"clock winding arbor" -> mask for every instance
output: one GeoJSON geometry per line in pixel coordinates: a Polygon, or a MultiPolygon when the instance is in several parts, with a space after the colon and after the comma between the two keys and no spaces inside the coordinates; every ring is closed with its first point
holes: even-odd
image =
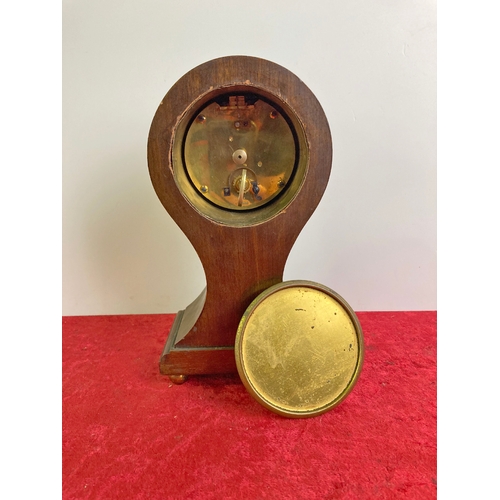
{"type": "Polygon", "coordinates": [[[249,304],[263,291],[281,282],[287,257],[298,235],[320,201],[328,182],[332,159],[332,145],[328,123],[320,104],[307,86],[288,70],[267,60],[243,56],[231,56],[210,61],[191,70],[174,85],[161,102],[152,122],[148,142],[148,164],[153,186],[162,204],[193,245],[202,263],[206,277],[206,288],[195,301],[177,314],[160,360],[160,371],[179,384],[187,375],[236,372],[234,345],[238,325],[249,304]]]}

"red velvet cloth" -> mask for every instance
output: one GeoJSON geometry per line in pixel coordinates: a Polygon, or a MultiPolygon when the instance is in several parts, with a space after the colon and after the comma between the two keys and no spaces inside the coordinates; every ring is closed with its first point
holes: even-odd
{"type": "Polygon", "coordinates": [[[178,387],[158,372],[158,361],[174,315],[152,315],[63,317],[63,499],[338,499],[436,499],[436,312],[367,312],[358,314],[365,336],[365,363],[358,383],[344,402],[323,415],[307,419],[288,419],[271,413],[252,399],[236,376],[192,377],[178,387]]]}

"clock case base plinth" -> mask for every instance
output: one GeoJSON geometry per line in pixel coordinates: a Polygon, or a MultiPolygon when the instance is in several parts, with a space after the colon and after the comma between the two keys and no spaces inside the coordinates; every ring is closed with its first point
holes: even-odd
{"type": "Polygon", "coordinates": [[[164,349],[160,358],[159,366],[161,375],[169,375],[171,379],[175,384],[183,383],[187,375],[220,374],[237,374],[234,352],[234,346],[220,347],[209,346],[205,347],[189,346],[176,346],[176,340],[179,335],[185,310],[178,312],[168,336],[164,349]]]}
{"type": "MultiPolygon", "coordinates": [[[[160,374],[169,376],[172,381],[177,384],[183,383],[188,375],[229,374],[237,374],[234,352],[234,341],[239,323],[245,310],[255,297],[270,286],[282,281],[282,271],[286,260],[281,256],[278,268],[275,272],[261,276],[256,285],[252,279],[240,281],[241,289],[236,284],[232,283],[232,293],[221,284],[212,280],[211,293],[207,293],[207,288],[185,309],[178,312],[167,338],[159,363],[160,374]]],[[[256,274],[256,269],[250,268],[249,276],[256,274]]],[[[229,274],[237,272],[228,264],[229,274]]]]}

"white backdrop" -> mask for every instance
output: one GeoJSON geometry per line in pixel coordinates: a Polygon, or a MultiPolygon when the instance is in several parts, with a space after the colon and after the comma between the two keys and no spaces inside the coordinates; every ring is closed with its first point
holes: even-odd
{"type": "Polygon", "coordinates": [[[153,115],[166,92],[184,73],[207,60],[227,55],[249,55],[265,58],[286,67],[306,83],[322,104],[330,124],[334,146],[333,171],[324,197],[294,246],[287,263],[284,279],[306,279],[323,283],[341,294],[357,310],[436,310],[436,1],[351,0],[347,2],[311,0],[304,2],[261,0],[232,4],[221,0],[201,1],[63,0],[63,315],[120,314],[176,312],[197,297],[205,282],[202,266],[190,244],[161,205],[150,183],[146,157],[147,136],[153,115]]]}

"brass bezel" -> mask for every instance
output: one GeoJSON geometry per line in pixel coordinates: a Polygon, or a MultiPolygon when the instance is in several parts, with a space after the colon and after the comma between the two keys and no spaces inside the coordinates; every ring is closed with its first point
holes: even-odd
{"type": "Polygon", "coordinates": [[[255,85],[234,85],[211,90],[192,103],[184,112],[172,134],[172,154],[171,159],[175,182],[181,194],[197,212],[208,219],[223,225],[237,227],[257,225],[267,221],[283,212],[298,194],[305,180],[309,166],[309,146],[303,125],[291,107],[277,96],[255,85]],[[293,179],[282,194],[261,207],[250,210],[234,211],[219,207],[206,200],[192,184],[186,171],[183,159],[183,142],[188,127],[194,118],[210,101],[219,96],[228,93],[252,93],[260,96],[278,108],[283,110],[293,126],[298,145],[298,158],[293,179]]]}

